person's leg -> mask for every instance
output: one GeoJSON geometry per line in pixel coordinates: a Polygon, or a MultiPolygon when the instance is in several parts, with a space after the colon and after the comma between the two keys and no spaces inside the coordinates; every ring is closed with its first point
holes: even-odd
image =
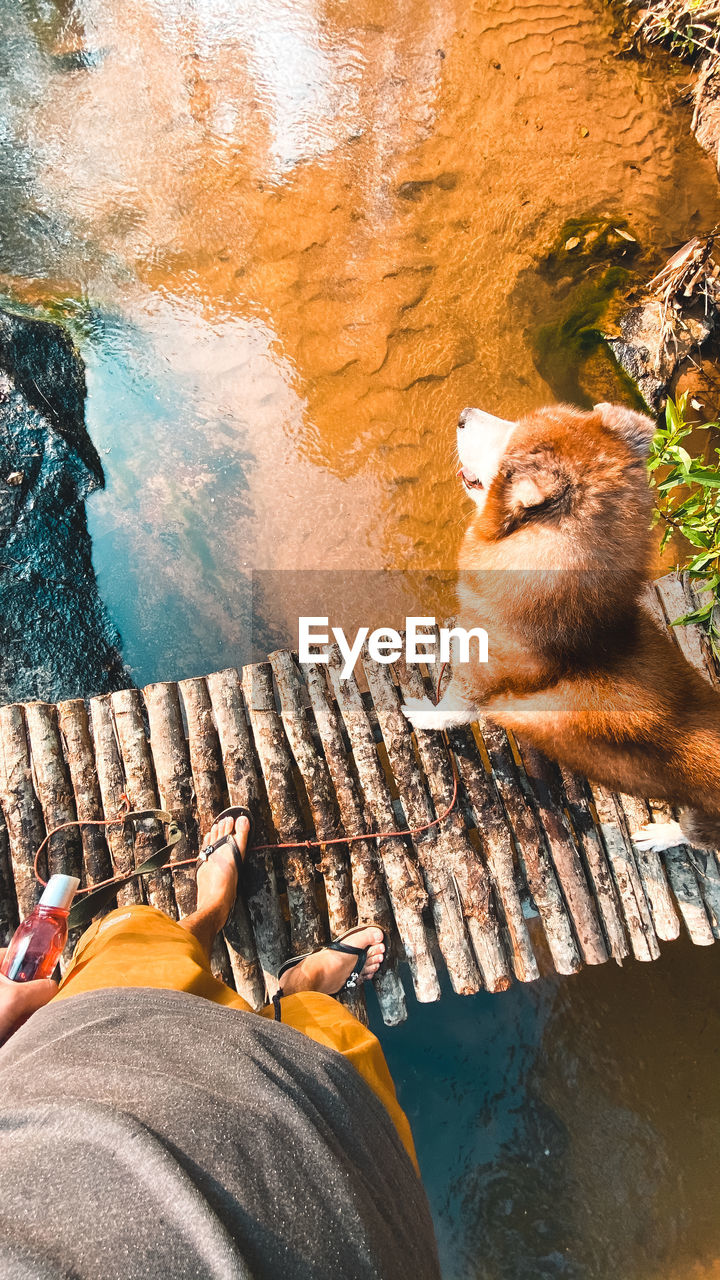
{"type": "MultiPolygon", "coordinates": [[[[231,848],[225,844],[197,869],[198,899],[196,912],[181,921],[174,921],[152,907],[141,905],[120,908],[93,924],[82,936],[55,998],[59,999],[102,988],[121,987],[152,987],[185,991],[247,1012],[251,1008],[242,997],[214,977],[209,963],[215,936],[223,926],[232,907],[237,889],[237,870],[231,848]]],[[[230,818],[221,824],[215,824],[204,843],[214,843],[223,834],[230,834],[235,824],[230,818]]],[[[247,818],[237,820],[235,835],[241,854],[245,851],[249,828],[247,818]]]]}
{"type": "MultiPolygon", "coordinates": [[[[237,895],[238,875],[234,854],[231,845],[225,844],[215,851],[210,858],[199,866],[196,873],[197,891],[197,904],[195,912],[179,921],[180,926],[196,938],[205,952],[209,963],[215,938],[224,926],[230,914],[237,895]]],[[[247,846],[250,825],[246,816],[235,819],[229,817],[214,825],[203,841],[203,848],[225,836],[233,834],[242,857],[247,846]]]]}
{"type": "MultiPolygon", "coordinates": [[[[380,1044],[376,1037],[329,993],[338,991],[352,971],[356,957],[323,948],[283,975],[280,986],[279,1010],[282,1022],[321,1044],[342,1054],[355,1068],[386,1108],[415,1167],[419,1171],[409,1122],[398,1102],[395,1087],[380,1044]]],[[[353,936],[352,944],[360,948],[368,948],[367,960],[361,975],[366,980],[376,974],[384,955],[383,933],[379,928],[371,926],[353,936]]],[[[268,1018],[276,1017],[275,1005],[263,1009],[262,1015],[268,1018]]]]}

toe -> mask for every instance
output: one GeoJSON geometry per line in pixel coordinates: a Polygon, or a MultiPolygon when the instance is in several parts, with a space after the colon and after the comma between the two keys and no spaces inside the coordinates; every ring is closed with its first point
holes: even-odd
{"type": "Polygon", "coordinates": [[[237,840],[238,846],[241,854],[244,853],[247,847],[250,829],[250,824],[247,817],[241,816],[235,821],[234,828],[234,834],[237,840]]]}

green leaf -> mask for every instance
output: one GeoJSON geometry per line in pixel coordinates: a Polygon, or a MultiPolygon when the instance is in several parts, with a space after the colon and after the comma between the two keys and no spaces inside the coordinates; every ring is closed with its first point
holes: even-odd
{"type": "Polygon", "coordinates": [[[669,396],[666,406],[666,420],[669,430],[673,432],[680,429],[680,420],[675,403],[669,396]]]}
{"type": "Polygon", "coordinates": [[[703,487],[720,489],[720,472],[702,467],[696,467],[692,469],[691,477],[692,481],[702,485],[703,487]]]}

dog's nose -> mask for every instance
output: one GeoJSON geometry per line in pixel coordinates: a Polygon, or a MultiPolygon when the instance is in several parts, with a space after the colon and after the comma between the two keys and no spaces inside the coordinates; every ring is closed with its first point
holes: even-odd
{"type": "Polygon", "coordinates": [[[463,429],[471,412],[471,408],[465,407],[460,413],[458,420],[458,427],[463,429]]]}

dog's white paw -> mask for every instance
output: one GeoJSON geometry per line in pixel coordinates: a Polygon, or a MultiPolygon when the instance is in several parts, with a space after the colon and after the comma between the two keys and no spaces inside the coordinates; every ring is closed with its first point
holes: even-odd
{"type": "Polygon", "coordinates": [[[440,709],[426,696],[420,699],[414,698],[407,698],[402,708],[403,713],[410,722],[414,729],[440,731],[450,727],[457,722],[455,717],[440,709]]]}
{"type": "Polygon", "coordinates": [[[648,851],[652,850],[658,852],[687,843],[687,839],[677,821],[662,823],[650,822],[632,834],[632,841],[642,851],[648,851]]]}

